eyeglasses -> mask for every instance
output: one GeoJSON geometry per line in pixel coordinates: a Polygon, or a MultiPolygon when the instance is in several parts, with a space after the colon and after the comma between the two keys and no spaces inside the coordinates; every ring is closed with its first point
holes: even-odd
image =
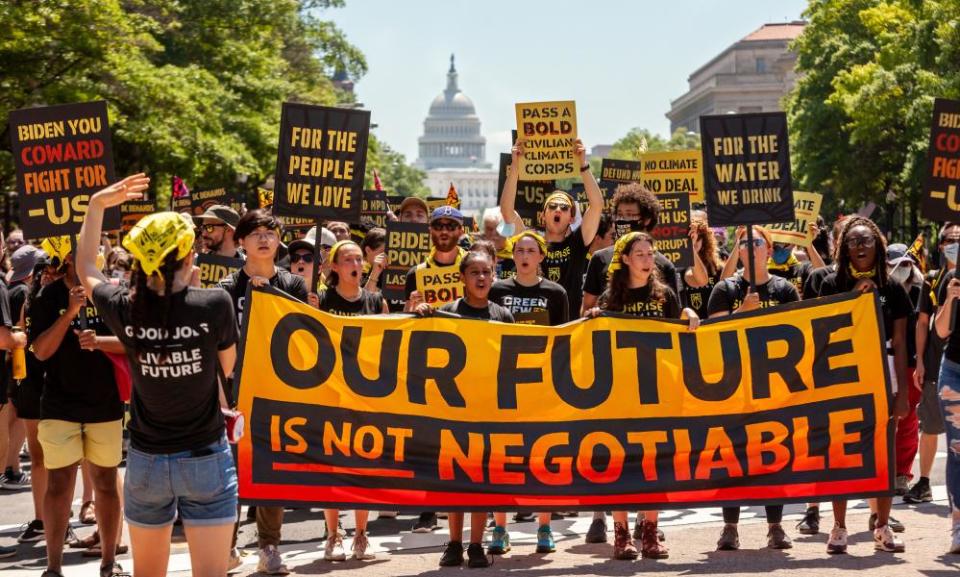
{"type": "Polygon", "coordinates": [[[867,236],[863,237],[856,237],[848,238],[845,243],[848,248],[853,249],[857,248],[861,246],[867,248],[871,248],[875,246],[876,242],[876,238],[872,236],[867,236]]]}
{"type": "Polygon", "coordinates": [[[204,232],[211,233],[217,228],[221,228],[227,226],[224,224],[204,224],[199,227],[204,232]]]}
{"type": "MultiPolygon", "coordinates": [[[[763,246],[765,242],[763,238],[756,238],[752,240],[753,247],[757,248],[763,246]]],[[[744,239],[739,241],[739,248],[746,248],[749,244],[748,240],[744,239]]]]}
{"type": "Polygon", "coordinates": [[[252,237],[256,239],[261,239],[269,241],[275,241],[280,239],[277,232],[273,230],[266,230],[264,231],[254,231],[250,232],[248,236],[252,237]]]}
{"type": "Polygon", "coordinates": [[[290,255],[290,261],[292,265],[298,262],[302,261],[306,264],[314,264],[314,253],[294,253],[290,255]]]}
{"type": "Polygon", "coordinates": [[[568,212],[571,208],[570,204],[551,202],[546,204],[546,208],[549,210],[553,210],[563,212],[568,212]]]}
{"type": "Polygon", "coordinates": [[[450,221],[445,222],[439,221],[435,221],[430,224],[430,228],[434,230],[444,230],[450,232],[456,231],[461,225],[458,223],[450,221]]]}

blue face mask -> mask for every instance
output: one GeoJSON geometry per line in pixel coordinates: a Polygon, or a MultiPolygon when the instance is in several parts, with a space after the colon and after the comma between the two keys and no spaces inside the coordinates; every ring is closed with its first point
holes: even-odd
{"type": "Polygon", "coordinates": [[[956,243],[950,243],[943,248],[943,253],[947,260],[951,263],[956,263],[958,255],[958,248],[960,248],[960,244],[956,243]]]}
{"type": "Polygon", "coordinates": [[[774,249],[772,256],[772,259],[776,264],[781,265],[788,261],[792,253],[791,247],[779,247],[774,249]]]}

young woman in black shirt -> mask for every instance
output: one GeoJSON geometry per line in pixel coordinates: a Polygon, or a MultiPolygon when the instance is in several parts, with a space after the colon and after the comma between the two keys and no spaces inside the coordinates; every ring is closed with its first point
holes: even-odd
{"type": "Polygon", "coordinates": [[[690,233],[694,249],[693,254],[694,266],[685,269],[681,275],[683,304],[692,309],[702,318],[708,317],[707,306],[712,289],[721,279],[721,271],[723,267],[717,249],[716,238],[710,229],[705,218],[699,218],[695,216],[691,218],[690,233]]]}

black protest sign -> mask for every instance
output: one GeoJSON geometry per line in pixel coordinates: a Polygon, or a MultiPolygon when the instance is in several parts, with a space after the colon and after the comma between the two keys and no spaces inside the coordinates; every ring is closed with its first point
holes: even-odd
{"type": "MultiPolygon", "coordinates": [[[[278,216],[282,224],[285,229],[300,229],[313,227],[316,223],[315,219],[307,218],[283,216],[278,216]]],[[[258,206],[262,209],[268,209],[273,212],[273,201],[274,195],[273,190],[258,187],[257,191],[258,195],[258,206]]]]}
{"type": "Polygon", "coordinates": [[[364,190],[363,194],[361,216],[361,220],[369,222],[380,228],[385,228],[387,220],[386,216],[389,208],[386,192],[374,190],[364,190]]]}
{"type": "Polygon", "coordinates": [[[406,197],[403,195],[391,194],[387,194],[386,198],[389,208],[395,215],[399,216],[399,212],[400,206],[406,197]]]}
{"type": "Polygon", "coordinates": [[[640,161],[622,160],[603,158],[601,165],[601,180],[609,182],[624,183],[637,182],[641,182],[642,174],[642,165],[640,161]]]}
{"type": "MultiPolygon", "coordinates": [[[[11,110],[9,117],[12,153],[16,170],[20,225],[26,238],[31,239],[78,234],[86,214],[90,195],[115,181],[111,139],[105,101],[11,110]]],[[[120,209],[107,209],[104,219],[104,230],[120,229],[120,209]]]]}
{"type": "Polygon", "coordinates": [[[127,234],[134,225],[142,218],[157,211],[156,200],[132,200],[127,201],[120,205],[121,217],[121,225],[120,229],[123,234],[127,234]]]}
{"type": "Polygon", "coordinates": [[[702,116],[700,120],[706,202],[711,226],[760,225],[794,221],[786,114],[781,112],[702,116]]]}
{"type": "Polygon", "coordinates": [[[216,205],[221,205],[228,206],[239,214],[242,209],[242,205],[235,196],[228,193],[225,188],[218,188],[209,190],[195,191],[191,191],[191,197],[190,197],[192,213],[195,215],[203,214],[209,207],[216,205]]]}
{"type": "MultiPolygon", "coordinates": [[[[525,227],[543,229],[542,212],[546,199],[555,189],[555,182],[551,180],[524,181],[520,180],[517,185],[517,192],[515,202],[515,210],[520,216],[524,223],[525,227]]],[[[500,204],[504,186],[512,159],[512,155],[501,153],[498,184],[498,204],[500,204]]]]}
{"type": "Polygon", "coordinates": [[[244,266],[244,260],[239,258],[221,256],[216,254],[203,253],[196,256],[196,263],[200,270],[200,280],[202,288],[213,288],[224,278],[244,266]]]}
{"type": "Polygon", "coordinates": [[[937,98],[934,103],[933,119],[928,154],[928,166],[921,209],[922,216],[935,221],[960,221],[960,199],[957,192],[960,187],[960,101],[937,98]]]}
{"type": "MultiPolygon", "coordinates": [[[[650,234],[655,238],[657,250],[673,263],[677,270],[693,266],[693,246],[689,236],[690,224],[690,195],[686,193],[657,194],[657,199],[660,205],[658,223],[650,234]]],[[[673,279],[664,279],[668,284],[672,284],[673,279]]]]}
{"type": "Polygon", "coordinates": [[[388,222],[387,226],[386,251],[389,264],[384,271],[383,296],[391,300],[405,300],[406,275],[409,270],[426,259],[430,251],[430,234],[428,225],[423,223],[388,222]]]}
{"type": "Polygon", "coordinates": [[[353,223],[359,222],[361,209],[370,120],[370,111],[350,110],[284,102],[282,110],[280,135],[275,183],[274,213],[280,215],[337,220],[353,223]]]}

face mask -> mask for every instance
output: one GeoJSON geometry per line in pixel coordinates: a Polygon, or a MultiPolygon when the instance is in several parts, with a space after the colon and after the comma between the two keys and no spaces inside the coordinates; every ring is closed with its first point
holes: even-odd
{"type": "Polygon", "coordinates": [[[642,221],[636,220],[616,220],[614,224],[616,238],[619,238],[631,232],[639,232],[644,230],[642,221]]]}
{"type": "Polygon", "coordinates": [[[896,266],[893,270],[889,272],[890,279],[899,284],[904,284],[911,278],[912,268],[908,266],[896,266]]]}
{"type": "Polygon", "coordinates": [[[792,253],[792,249],[789,247],[780,247],[774,249],[772,256],[774,262],[779,265],[786,263],[789,259],[792,253]]]}
{"type": "Polygon", "coordinates": [[[956,243],[951,243],[944,248],[942,252],[946,259],[951,263],[956,263],[958,255],[958,249],[960,249],[960,244],[956,243]]]}
{"type": "Polygon", "coordinates": [[[497,227],[497,231],[500,236],[508,238],[513,236],[515,227],[513,223],[501,222],[497,227]]]}

